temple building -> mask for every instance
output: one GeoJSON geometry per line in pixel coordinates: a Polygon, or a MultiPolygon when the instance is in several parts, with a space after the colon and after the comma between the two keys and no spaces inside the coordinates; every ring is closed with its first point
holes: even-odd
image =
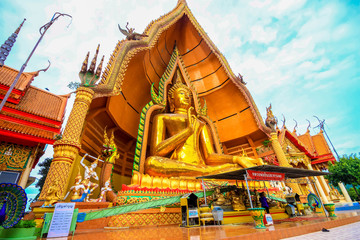
{"type": "MultiPolygon", "coordinates": [[[[24,188],[30,185],[35,179],[29,179],[30,172],[36,165],[39,159],[44,153],[47,144],[53,144],[60,133],[64,117],[65,109],[69,95],[63,96],[56,95],[31,85],[34,79],[38,76],[40,71],[34,72],[23,72],[20,77],[0,113],[0,182],[7,182],[16,183],[24,188]]],[[[1,59],[0,72],[0,98],[2,101],[20,71],[4,65],[4,61],[9,53],[11,48],[22,25],[22,24],[9,39],[2,46],[0,55],[1,59]]]]}
{"type": "MultiPolygon", "coordinates": [[[[247,168],[264,164],[321,171],[327,167],[327,162],[335,160],[321,133],[311,137],[308,132],[300,136],[287,130],[285,126],[280,130],[276,129],[277,122],[272,112],[271,105],[266,111],[267,117],[264,121],[241,75],[234,74],[225,58],[196,20],[184,0],[179,0],[174,9],[148,25],[142,34],[138,34],[131,28],[121,29],[127,38],[118,42],[103,73],[102,70],[103,58],[97,67],[98,48],[91,61],[87,55],[79,72],[81,83],[76,94],[74,105],[61,138],[54,143],[54,158],[37,206],[50,206],[61,200],[79,202],[107,202],[117,205],[148,201],[165,196],[171,196],[185,192],[199,191],[204,188],[196,177],[236,169],[247,168]],[[85,198],[90,191],[94,199],[85,198]]],[[[329,185],[323,177],[317,177],[316,186],[322,189],[321,197],[324,203],[331,201],[329,185]]],[[[307,196],[308,190],[315,192],[309,183],[285,183],[298,195],[307,196]]],[[[180,221],[176,212],[166,212],[169,217],[165,222],[174,224],[180,221]]],[[[121,215],[121,219],[114,218],[110,221],[125,225],[121,222],[136,221],[131,216],[121,215]]]]}

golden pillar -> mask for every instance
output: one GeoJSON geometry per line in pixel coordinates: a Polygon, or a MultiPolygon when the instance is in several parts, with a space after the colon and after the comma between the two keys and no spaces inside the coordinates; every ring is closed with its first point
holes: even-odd
{"type": "Polygon", "coordinates": [[[95,72],[96,61],[99,49],[99,45],[96,52],[96,53],[90,65],[89,69],[87,68],[89,55],[88,53],[83,64],[79,75],[81,82],[80,86],[76,92],[76,96],[72,110],[69,117],[61,140],[56,141],[54,144],[54,153],[52,162],[42,190],[40,194],[39,200],[45,200],[45,205],[53,204],[59,200],[62,200],[68,188],[69,181],[71,176],[72,166],[74,161],[78,154],[81,147],[80,141],[86,116],[96,90],[97,90],[97,82],[100,78],[102,65],[104,59],[104,55],[95,72]]]}
{"type": "MultiPolygon", "coordinates": [[[[315,182],[316,187],[324,204],[330,203],[329,202],[326,196],[320,183],[318,178],[317,177],[313,177],[313,179],[315,182]]],[[[311,163],[308,163],[307,166],[309,170],[315,170],[312,167],[311,163]]]]}
{"type": "Polygon", "coordinates": [[[345,198],[345,201],[348,202],[352,203],[352,201],[343,183],[341,182],[338,184],[345,198]]]}
{"type": "Polygon", "coordinates": [[[92,89],[85,87],[78,87],[74,104],[64,131],[62,139],[55,142],[54,145],[54,153],[52,162],[44,185],[40,195],[39,200],[45,200],[50,186],[56,183],[58,188],[58,196],[62,199],[67,189],[71,174],[71,170],[73,162],[78,154],[81,146],[80,141],[82,130],[88,110],[94,94],[92,89]]]}
{"type": "MultiPolygon", "coordinates": [[[[270,132],[271,139],[271,143],[274,151],[281,167],[293,167],[289,164],[284,152],[283,151],[280,143],[278,139],[277,134],[276,132],[272,132],[271,134],[270,132]]],[[[302,195],[302,193],[297,183],[286,183],[286,185],[290,187],[293,191],[294,192],[300,195],[302,195]]]]}

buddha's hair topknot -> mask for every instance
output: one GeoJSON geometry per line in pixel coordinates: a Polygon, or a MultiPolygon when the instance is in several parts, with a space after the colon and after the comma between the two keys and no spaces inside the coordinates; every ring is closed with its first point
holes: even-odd
{"type": "Polygon", "coordinates": [[[171,97],[172,99],[173,95],[173,94],[177,89],[182,88],[188,90],[190,94],[190,95],[192,99],[192,92],[188,86],[183,83],[182,84],[181,77],[179,71],[177,71],[177,76],[178,74],[176,81],[176,83],[172,85],[173,86],[169,89],[168,93],[170,98],[171,97]]]}

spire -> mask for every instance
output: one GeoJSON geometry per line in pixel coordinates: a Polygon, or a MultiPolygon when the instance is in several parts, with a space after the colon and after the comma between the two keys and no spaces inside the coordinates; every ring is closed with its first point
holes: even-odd
{"type": "Polygon", "coordinates": [[[18,34],[19,34],[20,30],[26,19],[23,20],[23,21],[13,34],[9,37],[5,43],[1,45],[0,52],[0,67],[2,67],[3,66],[6,59],[9,54],[11,49],[15,42],[18,34]]]}

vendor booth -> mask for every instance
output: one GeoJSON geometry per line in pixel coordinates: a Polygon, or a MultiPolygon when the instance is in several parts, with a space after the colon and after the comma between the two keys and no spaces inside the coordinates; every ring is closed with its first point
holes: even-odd
{"type": "MultiPolygon", "coordinates": [[[[225,209],[223,224],[232,223],[237,223],[235,219],[239,221],[238,223],[244,222],[241,218],[241,216],[252,216],[254,220],[263,218],[265,213],[265,209],[259,207],[259,205],[256,201],[253,201],[255,195],[256,200],[256,190],[251,193],[249,185],[249,181],[263,181],[265,190],[267,193],[267,198],[281,202],[284,207],[276,211],[269,212],[273,215],[287,213],[288,217],[304,215],[305,213],[304,206],[308,207],[305,197],[301,198],[299,194],[291,192],[291,190],[281,198],[277,198],[270,195],[265,183],[269,181],[276,181],[288,183],[306,183],[312,185],[315,193],[308,192],[307,194],[319,195],[316,185],[310,177],[326,175],[331,173],[304,169],[283,167],[271,165],[263,165],[254,167],[241,169],[233,171],[199,177],[197,179],[210,180],[229,180],[244,181],[246,185],[247,199],[252,199],[248,201],[249,207],[245,210],[248,212],[242,211],[226,211],[225,209]]],[[[327,215],[324,206],[319,197],[319,203],[317,206],[318,210],[322,208],[323,212],[327,215]]],[[[263,228],[262,224],[256,223],[257,228],[263,228]]],[[[284,218],[283,215],[279,215],[278,218],[284,218]]]]}

